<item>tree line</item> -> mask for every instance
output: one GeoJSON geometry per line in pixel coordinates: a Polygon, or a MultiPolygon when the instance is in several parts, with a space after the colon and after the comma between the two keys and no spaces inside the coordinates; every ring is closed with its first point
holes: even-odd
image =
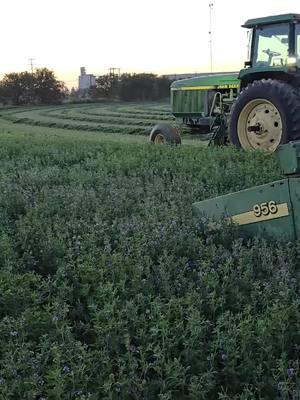
{"type": "Polygon", "coordinates": [[[66,96],[68,91],[64,83],[56,79],[54,72],[46,68],[40,68],[33,72],[7,73],[0,82],[0,103],[5,105],[9,104],[16,105],[39,104],[59,104],[66,96]]]}
{"type": "Polygon", "coordinates": [[[120,76],[110,74],[108,75],[99,76],[96,80],[96,85],[89,90],[89,97],[93,99],[101,99],[99,98],[113,99],[125,101],[134,101],[139,100],[143,101],[148,100],[156,100],[169,97],[170,81],[167,77],[144,73],[136,74],[125,73],[120,76]]]}
{"type": "Polygon", "coordinates": [[[96,85],[85,91],[73,90],[69,92],[64,83],[56,79],[54,72],[46,68],[40,68],[33,72],[7,73],[0,82],[0,103],[7,105],[35,105],[60,104],[65,98],[71,101],[86,98],[96,101],[100,99],[131,101],[135,101],[158,100],[169,96],[170,81],[167,77],[144,73],[136,74],[125,73],[120,76],[110,74],[97,77],[96,81],[96,85]]]}

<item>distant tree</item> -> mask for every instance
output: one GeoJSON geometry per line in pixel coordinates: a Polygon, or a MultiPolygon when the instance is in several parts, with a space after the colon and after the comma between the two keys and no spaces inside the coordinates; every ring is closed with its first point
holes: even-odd
{"type": "Polygon", "coordinates": [[[110,74],[99,76],[96,80],[96,86],[90,88],[88,92],[89,97],[94,100],[103,98],[112,99],[119,99],[124,101],[147,100],[155,100],[169,97],[170,81],[166,76],[159,77],[154,74],[135,74],[125,73],[119,77],[110,74]]]}
{"type": "Polygon", "coordinates": [[[2,85],[2,80],[0,83],[0,102],[3,106],[4,105],[8,104],[9,100],[7,95],[7,91],[3,84],[2,85]]]}
{"type": "Polygon", "coordinates": [[[73,87],[72,87],[70,92],[69,93],[69,98],[71,102],[74,102],[79,99],[79,95],[78,90],[77,90],[73,87]]]}
{"type": "Polygon", "coordinates": [[[160,99],[166,98],[170,96],[170,85],[171,83],[169,79],[166,76],[156,77],[157,92],[157,96],[159,100],[160,99]]]}
{"type": "Polygon", "coordinates": [[[5,75],[1,83],[1,98],[8,102],[10,102],[15,105],[28,104],[54,104],[60,102],[65,97],[67,90],[63,82],[58,81],[55,77],[54,72],[49,70],[46,67],[41,69],[37,69],[34,73],[25,72],[17,73],[10,73],[5,75]]]}
{"type": "Polygon", "coordinates": [[[109,75],[105,75],[99,76],[96,80],[96,87],[92,88],[92,94],[94,98],[110,98],[110,99],[118,97],[119,79],[116,75],[108,74],[109,75]]]}
{"type": "Polygon", "coordinates": [[[1,83],[3,94],[7,101],[11,101],[14,105],[27,104],[34,102],[34,75],[27,72],[22,72],[20,73],[10,73],[5,75],[1,83]]]}
{"type": "Polygon", "coordinates": [[[7,100],[5,95],[5,91],[3,87],[2,82],[0,82],[0,103],[5,104],[7,104],[7,100]]]}
{"type": "Polygon", "coordinates": [[[101,96],[101,91],[97,88],[96,84],[95,86],[92,86],[88,91],[88,95],[90,99],[95,100],[99,99],[105,96],[101,96]]]}
{"type": "Polygon", "coordinates": [[[120,91],[120,99],[126,101],[143,100],[141,101],[150,100],[155,100],[160,98],[158,84],[157,80],[158,80],[157,76],[153,74],[144,74],[124,74],[121,76],[120,91]]]}
{"type": "Polygon", "coordinates": [[[46,67],[41,69],[37,69],[34,75],[34,89],[35,97],[39,104],[55,104],[60,102],[66,96],[67,90],[66,85],[62,82],[57,80],[55,76],[53,71],[49,70],[46,67]]]}

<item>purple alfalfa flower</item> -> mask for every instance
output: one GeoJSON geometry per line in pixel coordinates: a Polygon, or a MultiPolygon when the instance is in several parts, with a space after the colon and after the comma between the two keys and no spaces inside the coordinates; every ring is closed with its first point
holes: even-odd
{"type": "Polygon", "coordinates": [[[129,352],[134,353],[139,353],[139,351],[137,347],[131,344],[129,347],[129,352]]]}
{"type": "Polygon", "coordinates": [[[288,368],[287,372],[288,376],[289,377],[293,377],[295,373],[295,372],[294,368],[288,368]]]}
{"type": "Polygon", "coordinates": [[[71,367],[67,364],[66,363],[63,367],[62,372],[66,374],[71,372],[71,367]]]}

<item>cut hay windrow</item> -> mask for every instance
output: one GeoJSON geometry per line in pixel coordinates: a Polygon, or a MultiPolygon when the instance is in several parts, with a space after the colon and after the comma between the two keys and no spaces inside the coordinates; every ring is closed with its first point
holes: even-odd
{"type": "Polygon", "coordinates": [[[17,117],[12,115],[8,115],[3,118],[11,121],[16,124],[23,124],[35,126],[39,126],[55,128],[86,131],[104,133],[111,133],[135,135],[149,135],[149,128],[139,127],[134,127],[123,125],[124,126],[108,125],[101,125],[97,124],[93,125],[89,124],[81,124],[69,121],[70,122],[62,122],[47,120],[36,119],[32,119],[24,117],[17,117]]]}
{"type": "Polygon", "coordinates": [[[147,120],[137,120],[133,118],[127,118],[122,116],[115,118],[110,116],[104,115],[99,115],[99,117],[93,116],[88,116],[86,117],[74,114],[62,114],[55,112],[57,113],[41,113],[40,116],[50,116],[54,118],[67,120],[71,121],[94,122],[107,124],[112,125],[140,126],[151,127],[157,120],[155,122],[147,120]]]}
{"type": "Polygon", "coordinates": [[[172,122],[175,120],[169,112],[160,112],[159,106],[157,111],[153,110],[153,103],[146,104],[143,109],[140,104],[131,103],[124,105],[109,103],[101,103],[99,104],[70,105],[46,107],[37,107],[14,109],[7,112],[3,113],[3,118],[17,124],[24,124],[32,126],[39,126],[71,130],[87,131],[103,133],[139,135],[148,135],[154,125],[158,122],[172,122]]]}

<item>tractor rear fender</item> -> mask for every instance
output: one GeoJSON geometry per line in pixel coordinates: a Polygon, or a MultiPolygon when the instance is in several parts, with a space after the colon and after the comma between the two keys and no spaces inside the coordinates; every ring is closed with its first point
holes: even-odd
{"type": "Polygon", "coordinates": [[[293,86],[299,86],[299,77],[296,75],[289,72],[283,71],[259,71],[255,72],[252,70],[247,73],[247,70],[242,70],[240,73],[239,78],[241,82],[241,86],[240,84],[241,89],[245,88],[247,85],[256,81],[267,79],[277,80],[291,84],[293,86]]]}

